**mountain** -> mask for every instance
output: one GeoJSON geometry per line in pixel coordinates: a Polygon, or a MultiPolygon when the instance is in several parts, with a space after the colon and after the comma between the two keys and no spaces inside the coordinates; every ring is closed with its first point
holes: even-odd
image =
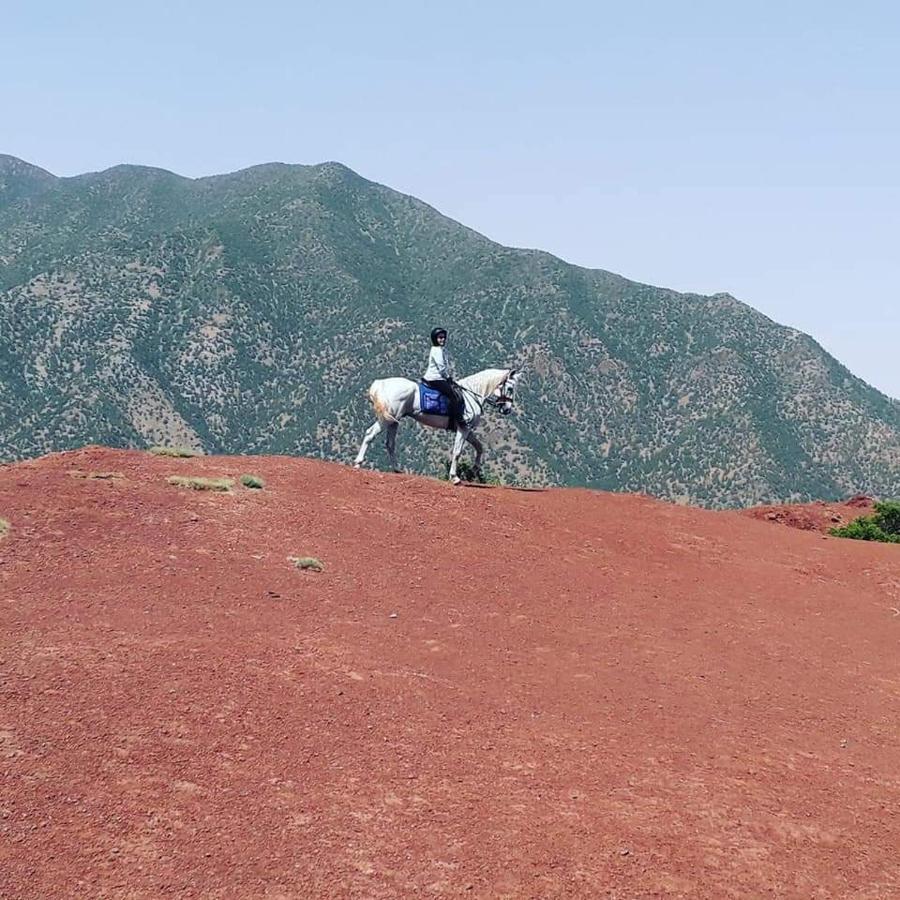
{"type": "Polygon", "coordinates": [[[58,180],[51,173],[11,156],[0,154],[0,208],[37,195],[55,185],[58,180]]]}
{"type": "Polygon", "coordinates": [[[835,539],[734,513],[681,507],[643,497],[583,491],[451,488],[432,479],[363,472],[311,459],[218,457],[176,460],[94,447],[0,467],[0,517],[10,524],[0,541],[0,772],[0,898],[461,898],[895,898],[900,896],[900,777],[900,656],[897,652],[899,546],[835,539]],[[235,479],[228,493],[185,490],[167,482],[172,475],[235,479]],[[317,556],[324,571],[299,571],[290,559],[317,556]],[[248,490],[237,479],[248,471],[262,476],[264,490],[248,490]]]}
{"type": "MultiPolygon", "coordinates": [[[[419,375],[427,352],[427,334],[437,321],[449,328],[460,371],[507,365],[523,366],[530,372],[514,417],[487,421],[488,465],[497,475],[537,483],[582,484],[716,506],[845,496],[853,492],[900,495],[900,406],[855,377],[806,335],[774,322],[727,294],[697,296],[640,284],[605,271],[579,268],[543,252],[502,247],[415,199],[366,180],[338,163],[309,166],[269,164],[222,176],[188,179],[159,169],[125,166],[64,179],[10,157],[0,157],[0,458],[13,459],[88,443],[135,446],[168,441],[220,452],[299,454],[349,460],[372,416],[363,395],[371,379],[392,374],[419,375]]],[[[400,456],[416,470],[437,473],[448,450],[447,436],[410,425],[400,430],[400,456]]],[[[384,451],[375,447],[370,459],[384,465],[384,451]]]]}

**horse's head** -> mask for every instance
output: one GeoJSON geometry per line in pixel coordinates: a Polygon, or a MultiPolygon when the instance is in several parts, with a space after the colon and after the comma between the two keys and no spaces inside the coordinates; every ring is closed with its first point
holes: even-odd
{"type": "Polygon", "coordinates": [[[498,386],[494,391],[490,398],[493,405],[497,407],[502,415],[509,415],[512,411],[517,386],[524,373],[520,370],[511,369],[507,376],[498,386]]]}

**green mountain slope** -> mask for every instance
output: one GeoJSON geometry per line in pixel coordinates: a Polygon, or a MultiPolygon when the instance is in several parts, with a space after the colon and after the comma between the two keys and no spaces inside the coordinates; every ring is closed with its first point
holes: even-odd
{"type": "MultiPolygon", "coordinates": [[[[830,498],[859,490],[900,495],[900,406],[849,373],[807,336],[777,324],[729,295],[699,296],[642,285],[603,271],[577,268],[543,252],[501,247],[413,198],[368,181],[336,162],[313,166],[266,165],[223,176],[190,180],[161,170],[127,166],[62,180],[14,158],[0,156],[0,459],[12,459],[91,442],[130,447],[165,441],[201,446],[209,452],[286,453],[350,459],[371,416],[363,395],[373,377],[420,374],[427,352],[427,333],[437,321],[446,325],[462,373],[493,365],[524,365],[530,373],[515,416],[486,423],[490,467],[508,477],[634,491],[717,506],[783,499],[830,498]]],[[[449,438],[410,423],[400,431],[400,454],[412,468],[436,473],[449,438]]]]}

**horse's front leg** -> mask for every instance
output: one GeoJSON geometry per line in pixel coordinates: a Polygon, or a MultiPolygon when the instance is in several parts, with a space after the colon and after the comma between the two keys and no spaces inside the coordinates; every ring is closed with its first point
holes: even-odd
{"type": "Polygon", "coordinates": [[[474,430],[470,430],[466,436],[466,440],[472,445],[475,450],[476,454],[474,465],[475,472],[480,477],[482,473],[482,466],[484,446],[480,440],[475,435],[474,430]]]}
{"type": "Polygon", "coordinates": [[[395,473],[399,473],[402,471],[397,461],[396,452],[396,439],[398,428],[398,423],[389,423],[384,426],[385,430],[385,443],[392,468],[395,473]]]}
{"type": "Polygon", "coordinates": [[[459,428],[456,432],[453,447],[451,454],[451,460],[449,472],[449,479],[454,485],[458,485],[461,481],[457,473],[458,461],[469,433],[469,429],[459,428]]]}
{"type": "Polygon", "coordinates": [[[377,420],[366,432],[364,438],[354,462],[354,467],[359,468],[364,460],[368,447],[372,440],[382,431],[382,424],[377,420]]]}

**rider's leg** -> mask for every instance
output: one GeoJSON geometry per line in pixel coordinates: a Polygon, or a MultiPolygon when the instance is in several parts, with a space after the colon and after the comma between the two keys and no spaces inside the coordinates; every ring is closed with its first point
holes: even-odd
{"type": "Polygon", "coordinates": [[[453,385],[454,401],[454,405],[455,407],[453,413],[455,419],[462,426],[465,422],[465,402],[460,388],[455,384],[453,385]]]}

